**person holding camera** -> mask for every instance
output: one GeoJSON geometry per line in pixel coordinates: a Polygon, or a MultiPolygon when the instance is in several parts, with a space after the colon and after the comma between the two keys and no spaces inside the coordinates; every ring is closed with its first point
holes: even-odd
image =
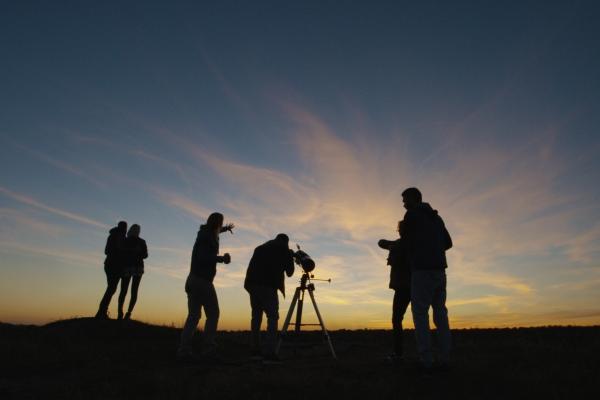
{"type": "Polygon", "coordinates": [[[382,239],[378,241],[378,246],[389,251],[387,263],[390,267],[390,275],[389,288],[394,290],[392,319],[394,352],[386,358],[388,362],[395,363],[400,363],[403,359],[403,331],[402,322],[411,298],[411,273],[407,255],[406,242],[402,239],[404,222],[399,220],[398,225],[398,231],[400,238],[393,241],[382,239]]]}
{"type": "Polygon", "coordinates": [[[252,311],[251,316],[252,348],[253,357],[262,358],[263,353],[261,348],[260,331],[263,312],[267,317],[267,332],[265,354],[265,361],[279,361],[275,351],[277,338],[279,313],[278,289],[285,297],[284,273],[290,278],[294,272],[294,253],[289,247],[289,239],[286,234],[280,233],[275,238],[259,246],[255,249],[247,269],[244,287],[249,292],[252,311]]]}
{"type": "Polygon", "coordinates": [[[234,225],[230,224],[223,226],[224,216],[220,213],[215,212],[210,215],[205,224],[200,227],[192,252],[190,272],[186,280],[185,289],[188,300],[188,315],[182,331],[177,357],[179,361],[186,362],[197,361],[192,353],[192,339],[201,316],[202,307],[206,315],[202,352],[203,358],[216,360],[216,347],[215,338],[219,316],[219,308],[217,296],[213,282],[216,272],[216,263],[230,264],[231,258],[228,252],[219,257],[219,234],[226,231],[232,232],[234,225]]]}

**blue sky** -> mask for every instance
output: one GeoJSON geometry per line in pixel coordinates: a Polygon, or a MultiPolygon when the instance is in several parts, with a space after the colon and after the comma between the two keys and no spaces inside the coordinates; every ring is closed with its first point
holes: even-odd
{"type": "MultiPolygon", "coordinates": [[[[210,212],[219,210],[239,229],[222,237],[222,250],[232,252],[233,263],[218,270],[217,281],[224,329],[248,328],[249,304],[241,283],[253,248],[279,232],[286,232],[317,260],[319,276],[334,278],[332,284],[318,287],[317,298],[332,327],[389,327],[391,292],[387,287],[386,254],[376,247],[377,239],[395,237],[394,227],[403,214],[400,192],[406,187],[416,185],[444,218],[456,244],[449,254],[449,305],[454,326],[503,326],[553,324],[597,324],[600,320],[600,229],[599,216],[600,84],[599,7],[591,2],[422,2],[418,5],[399,2],[309,2],[283,6],[277,2],[164,3],[5,3],[0,13],[2,60],[0,67],[0,321],[37,323],[94,312],[103,289],[102,252],[108,229],[121,219],[140,224],[150,252],[136,317],[152,322],[181,324],[186,313],[183,287],[196,230],[210,212]]],[[[291,292],[295,278],[287,280],[291,292]]]]}

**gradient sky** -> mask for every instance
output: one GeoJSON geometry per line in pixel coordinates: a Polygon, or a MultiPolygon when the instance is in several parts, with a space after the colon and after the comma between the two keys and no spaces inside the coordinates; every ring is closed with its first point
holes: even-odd
{"type": "MultiPolygon", "coordinates": [[[[390,328],[392,290],[387,289],[389,268],[376,240],[396,237],[395,226],[404,213],[400,194],[405,187],[416,185],[445,220],[456,246],[448,252],[448,305],[453,327],[523,326],[553,324],[600,324],[600,8],[595,1],[362,2],[298,2],[281,7],[280,2],[199,2],[195,4],[125,5],[121,2],[12,2],[0,5],[0,322],[43,323],[60,318],[93,315],[105,286],[103,251],[108,229],[121,219],[140,224],[150,252],[134,317],[148,322],[181,325],[187,312],[183,286],[197,229],[211,211],[221,211],[238,229],[221,237],[222,250],[232,253],[233,263],[218,268],[216,283],[221,309],[220,329],[249,329],[250,306],[242,284],[253,248],[283,231],[317,260],[317,275],[334,281],[317,285],[316,298],[330,328],[390,328]]],[[[287,280],[288,297],[280,304],[284,315],[299,274],[287,280]]]]}

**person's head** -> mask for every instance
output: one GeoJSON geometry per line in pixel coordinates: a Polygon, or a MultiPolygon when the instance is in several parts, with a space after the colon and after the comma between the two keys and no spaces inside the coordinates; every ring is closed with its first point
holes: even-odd
{"type": "Polygon", "coordinates": [[[220,232],[223,225],[224,219],[224,218],[223,214],[217,212],[213,212],[215,213],[210,214],[206,222],[206,225],[209,231],[214,233],[216,237],[217,236],[218,236],[220,232]]]}
{"type": "Polygon", "coordinates": [[[415,187],[405,189],[402,193],[402,195],[404,206],[407,210],[413,208],[418,205],[422,202],[422,195],[420,191],[415,187]]]}
{"type": "Polygon", "coordinates": [[[141,228],[140,229],[140,225],[136,224],[133,224],[129,229],[129,230],[127,233],[127,237],[139,237],[141,228]]]}
{"type": "Polygon", "coordinates": [[[404,222],[402,220],[398,222],[397,230],[399,234],[400,238],[401,237],[403,236],[404,222]]]}
{"type": "Polygon", "coordinates": [[[119,221],[117,225],[117,229],[124,234],[127,232],[127,222],[123,221],[119,221]]]}
{"type": "Polygon", "coordinates": [[[283,233],[279,233],[275,238],[275,241],[282,245],[283,246],[288,247],[289,239],[288,235],[287,235],[283,233]]]}

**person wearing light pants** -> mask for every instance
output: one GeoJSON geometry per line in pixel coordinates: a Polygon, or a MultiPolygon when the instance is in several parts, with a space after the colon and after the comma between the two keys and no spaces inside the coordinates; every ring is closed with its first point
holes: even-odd
{"type": "Polygon", "coordinates": [[[447,264],[445,252],[452,247],[452,240],[442,219],[434,209],[427,203],[422,202],[421,192],[416,188],[408,188],[402,194],[404,206],[407,210],[404,219],[404,234],[407,244],[409,263],[411,267],[411,307],[415,329],[415,334],[421,367],[431,370],[434,361],[429,323],[429,307],[433,309],[433,320],[437,329],[438,353],[438,362],[441,367],[447,367],[450,359],[451,336],[446,305],[446,272],[447,264]]]}
{"type": "Polygon", "coordinates": [[[192,353],[192,340],[201,316],[201,311],[203,307],[206,317],[202,349],[203,358],[217,361],[215,337],[220,313],[217,296],[213,282],[216,272],[217,263],[229,264],[232,260],[228,252],[219,257],[219,234],[234,228],[233,223],[223,226],[224,216],[219,213],[212,213],[208,218],[206,223],[200,227],[192,252],[190,272],[186,281],[185,288],[188,299],[188,315],[181,334],[180,344],[177,353],[177,359],[182,362],[193,362],[197,359],[192,353]]]}
{"type": "Polygon", "coordinates": [[[445,304],[446,298],[446,275],[444,270],[418,270],[412,272],[411,287],[411,307],[415,328],[415,332],[420,361],[423,367],[427,368],[431,368],[433,364],[433,359],[429,321],[429,306],[433,311],[433,320],[437,330],[438,350],[438,360],[440,365],[447,366],[449,362],[450,352],[451,337],[448,319],[448,312],[445,304]]]}

